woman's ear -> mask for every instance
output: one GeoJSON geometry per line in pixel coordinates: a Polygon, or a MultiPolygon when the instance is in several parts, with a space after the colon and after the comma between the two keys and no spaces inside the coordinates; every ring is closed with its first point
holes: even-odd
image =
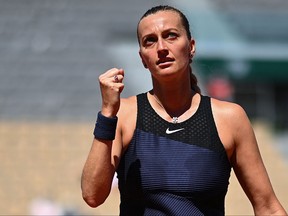
{"type": "Polygon", "coordinates": [[[192,59],[196,51],[195,41],[196,40],[192,39],[190,41],[190,58],[192,59]]]}
{"type": "Polygon", "coordinates": [[[140,51],[139,50],[139,55],[142,61],[143,66],[147,69],[148,68],[147,65],[144,60],[140,51]]]}

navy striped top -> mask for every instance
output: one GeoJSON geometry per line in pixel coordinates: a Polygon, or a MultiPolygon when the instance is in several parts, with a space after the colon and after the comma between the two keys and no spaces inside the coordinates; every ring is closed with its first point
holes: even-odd
{"type": "Polygon", "coordinates": [[[147,97],[147,93],[143,94],[137,95],[137,122],[135,131],[131,142],[121,159],[117,172],[121,200],[120,207],[120,215],[211,215],[215,216],[220,215],[224,215],[224,201],[229,182],[231,167],[223,145],[220,140],[212,114],[210,98],[206,96],[201,96],[201,102],[195,114],[187,120],[183,122],[175,124],[167,122],[158,115],[151,106],[147,97]]]}

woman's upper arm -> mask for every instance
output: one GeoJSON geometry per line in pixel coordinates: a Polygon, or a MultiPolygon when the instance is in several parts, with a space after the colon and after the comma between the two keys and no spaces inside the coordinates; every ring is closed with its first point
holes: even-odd
{"type": "Polygon", "coordinates": [[[116,169],[117,169],[122,154],[123,154],[131,140],[136,126],[136,115],[137,111],[136,106],[136,98],[134,95],[133,97],[127,98],[122,98],[121,101],[121,105],[118,114],[117,113],[118,119],[118,123],[117,127],[115,141],[114,139],[115,146],[112,150],[112,155],[113,159],[116,169]]]}

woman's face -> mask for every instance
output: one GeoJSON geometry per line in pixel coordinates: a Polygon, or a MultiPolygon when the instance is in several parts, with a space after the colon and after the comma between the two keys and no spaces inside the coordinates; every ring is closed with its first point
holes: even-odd
{"type": "Polygon", "coordinates": [[[182,24],[180,17],[177,12],[171,11],[160,11],[142,19],[138,26],[139,43],[140,49],[139,53],[141,57],[143,63],[145,67],[149,69],[153,76],[174,74],[180,71],[185,71],[189,69],[190,60],[194,54],[195,50],[195,43],[193,39],[189,40],[187,36],[186,30],[182,24]]]}

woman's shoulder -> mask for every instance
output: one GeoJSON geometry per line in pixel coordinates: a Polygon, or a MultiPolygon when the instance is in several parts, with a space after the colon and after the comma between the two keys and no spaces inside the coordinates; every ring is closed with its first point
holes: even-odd
{"type": "Polygon", "coordinates": [[[130,116],[132,114],[137,112],[137,97],[135,96],[131,96],[126,98],[121,98],[120,105],[120,107],[117,115],[119,119],[120,118],[126,118],[130,116]]]}
{"type": "Polygon", "coordinates": [[[223,101],[212,98],[211,101],[212,112],[220,138],[226,150],[227,154],[230,160],[236,146],[235,144],[239,142],[239,138],[247,136],[251,133],[252,129],[251,126],[250,121],[243,107],[238,104],[233,102],[223,101]]]}
{"type": "Polygon", "coordinates": [[[133,96],[132,96],[125,98],[121,98],[120,109],[119,111],[122,112],[126,113],[128,110],[128,112],[136,108],[137,106],[137,96],[135,95],[133,96]]]}
{"type": "Polygon", "coordinates": [[[242,129],[240,128],[246,127],[250,127],[251,124],[246,112],[242,106],[236,103],[232,102],[224,101],[212,98],[211,101],[212,112],[215,120],[218,122],[218,126],[225,129],[230,131],[238,131],[242,129]]]}
{"type": "Polygon", "coordinates": [[[234,102],[225,101],[216,99],[215,98],[211,98],[211,105],[213,112],[218,115],[223,115],[228,118],[234,117],[232,118],[241,117],[245,117],[246,115],[246,113],[243,107],[240,105],[234,102]]]}
{"type": "Polygon", "coordinates": [[[123,112],[124,114],[128,112],[128,113],[132,111],[136,111],[137,109],[137,101],[139,97],[139,96],[143,98],[143,96],[147,96],[147,91],[146,93],[142,93],[137,95],[130,96],[125,98],[121,98],[120,108],[120,112],[123,112]]]}

